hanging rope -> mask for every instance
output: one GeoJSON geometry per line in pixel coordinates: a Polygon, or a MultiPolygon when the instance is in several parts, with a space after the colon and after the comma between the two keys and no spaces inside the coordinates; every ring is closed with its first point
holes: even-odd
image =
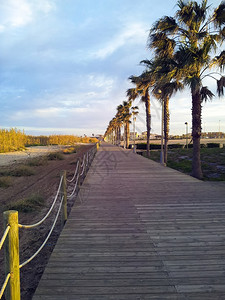
{"type": "Polygon", "coordinates": [[[33,256],[32,256],[27,260],[18,267],[21,268],[23,267],[36,257],[45,245],[47,242],[54,228],[58,218],[62,205],[64,197],[62,197],[58,210],[56,217],[54,221],[51,229],[45,240],[38,250],[37,250],[33,256]]]}
{"type": "Polygon", "coordinates": [[[43,219],[42,219],[38,222],[34,224],[30,225],[25,225],[19,224],[18,226],[21,228],[27,228],[25,229],[32,228],[38,226],[44,222],[51,212],[56,202],[57,198],[58,198],[62,183],[63,177],[62,175],[61,177],[58,189],[54,200],[51,207],[50,208],[48,212],[43,219]]]}
{"type": "Polygon", "coordinates": [[[2,247],[7,236],[10,229],[10,228],[9,224],[6,228],[4,233],[0,242],[0,251],[2,247]]]}
{"type": "Polygon", "coordinates": [[[2,298],[2,294],[3,295],[9,280],[11,276],[11,275],[9,272],[8,275],[6,277],[0,292],[0,299],[2,298]]]}
{"type": "Polygon", "coordinates": [[[77,174],[78,170],[78,167],[80,162],[78,159],[75,172],[73,178],[71,180],[67,179],[66,178],[67,182],[71,183],[72,181],[73,183],[73,181],[75,178],[77,174]]]}
{"type": "Polygon", "coordinates": [[[84,154],[82,163],[81,167],[83,168],[85,160],[85,156],[87,155],[84,154]]]}
{"type": "Polygon", "coordinates": [[[72,197],[74,194],[76,190],[79,178],[80,177],[79,174],[78,174],[76,182],[73,190],[71,194],[67,196],[68,199],[72,198],[72,197]]]}

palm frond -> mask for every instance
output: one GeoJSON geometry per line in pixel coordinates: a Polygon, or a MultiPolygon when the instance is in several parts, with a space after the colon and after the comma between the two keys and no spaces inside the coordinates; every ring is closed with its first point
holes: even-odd
{"type": "Polygon", "coordinates": [[[127,90],[126,95],[127,96],[129,101],[131,101],[135,100],[138,96],[138,94],[135,88],[131,88],[127,90]]]}
{"type": "Polygon", "coordinates": [[[202,85],[201,87],[201,80],[198,76],[192,75],[194,76],[189,76],[184,79],[184,83],[185,85],[189,85],[191,88],[192,93],[194,93],[198,90],[201,89],[202,85]]]}
{"type": "Polygon", "coordinates": [[[140,60],[140,64],[146,66],[148,68],[152,68],[153,64],[153,61],[151,60],[146,59],[141,61],[140,60]]]}
{"type": "Polygon", "coordinates": [[[179,8],[176,13],[176,16],[180,22],[185,24],[189,26],[193,21],[193,10],[194,12],[193,2],[187,2],[180,0],[179,0],[177,4],[178,8],[179,8]]]}
{"type": "Polygon", "coordinates": [[[201,96],[201,101],[205,101],[206,102],[208,100],[212,100],[212,99],[215,95],[209,90],[207,86],[203,87],[202,87],[200,92],[201,96]]]}
{"type": "Polygon", "coordinates": [[[174,34],[178,29],[178,25],[173,17],[165,16],[161,18],[156,22],[155,23],[150,31],[150,34],[153,34],[157,32],[162,32],[168,34],[174,34]]]}
{"type": "Polygon", "coordinates": [[[202,0],[202,2],[203,3],[199,4],[195,1],[193,6],[194,8],[195,16],[194,18],[197,23],[200,23],[205,21],[207,13],[207,11],[209,7],[208,5],[207,7],[207,0],[202,0]]]}
{"type": "Polygon", "coordinates": [[[225,1],[222,1],[221,3],[215,11],[214,10],[213,20],[216,27],[222,27],[220,26],[225,25],[225,1]]]}
{"type": "Polygon", "coordinates": [[[220,67],[220,68],[222,72],[225,68],[225,51],[222,51],[219,56],[216,56],[214,60],[214,64],[215,64],[220,67]]]}
{"type": "Polygon", "coordinates": [[[219,96],[220,97],[224,95],[225,80],[225,77],[223,76],[218,80],[217,81],[217,92],[219,96]]]}
{"type": "Polygon", "coordinates": [[[168,37],[167,34],[166,34],[162,32],[157,32],[157,33],[150,35],[149,34],[148,44],[149,48],[154,50],[156,54],[156,55],[160,55],[161,57],[168,56],[166,57],[170,56],[170,58],[173,54],[176,44],[175,40],[168,37]]]}

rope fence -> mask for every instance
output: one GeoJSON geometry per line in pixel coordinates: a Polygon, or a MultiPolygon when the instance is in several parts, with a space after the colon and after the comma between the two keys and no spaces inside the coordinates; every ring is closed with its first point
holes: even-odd
{"type": "Polygon", "coordinates": [[[75,178],[76,178],[78,170],[80,164],[80,160],[78,159],[75,172],[71,180],[67,179],[67,182],[72,183],[75,178]]]}
{"type": "Polygon", "coordinates": [[[84,179],[90,166],[99,147],[99,143],[96,143],[94,147],[89,150],[83,157],[82,162],[78,159],[73,177],[70,179],[67,178],[66,171],[61,171],[60,180],[55,197],[51,206],[46,214],[39,222],[28,225],[18,224],[18,211],[11,210],[3,213],[5,230],[0,242],[0,251],[4,243],[5,257],[5,279],[0,292],[0,298],[1,300],[4,293],[7,300],[20,300],[20,269],[30,262],[39,254],[46,244],[50,237],[55,227],[60,214],[62,215],[62,226],[64,225],[67,219],[68,206],[67,202],[67,198],[70,199],[75,196],[77,191],[80,187],[81,180],[85,180],[84,179]],[[42,244],[36,252],[22,264],[19,264],[19,229],[30,229],[38,226],[44,222],[49,217],[59,198],[60,198],[57,212],[51,227],[47,236],[42,244]],[[67,195],[67,183],[74,184],[71,194],[67,195]]]}
{"type": "Polygon", "coordinates": [[[61,176],[59,186],[54,200],[52,204],[52,205],[46,215],[38,222],[34,224],[28,225],[26,225],[18,224],[19,228],[23,228],[27,229],[36,227],[43,223],[47,218],[50,214],[55,205],[56,202],[58,198],[62,183],[63,179],[63,176],[61,176]]]}

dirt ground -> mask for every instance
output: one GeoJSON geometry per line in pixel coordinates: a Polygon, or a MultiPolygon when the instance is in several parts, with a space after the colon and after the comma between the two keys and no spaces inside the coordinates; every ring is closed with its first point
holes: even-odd
{"type": "MultiPolygon", "coordinates": [[[[32,224],[43,218],[53,202],[59,183],[61,170],[67,170],[67,176],[73,176],[76,166],[76,162],[78,158],[83,158],[84,153],[90,149],[94,145],[81,145],[75,154],[63,154],[64,160],[58,160],[48,161],[46,165],[32,167],[35,173],[31,176],[13,177],[13,181],[11,186],[7,188],[0,188],[0,238],[2,237],[3,231],[3,211],[7,210],[7,204],[16,202],[17,200],[22,199],[33,194],[39,194],[43,196],[45,200],[45,204],[43,208],[32,213],[19,213],[19,224],[32,224]]],[[[62,228],[60,218],[49,240],[38,256],[28,264],[21,269],[21,300],[31,300],[52,251],[62,228]]],[[[20,263],[22,263],[37,251],[47,235],[55,216],[53,211],[46,221],[39,226],[32,229],[20,229],[20,263]]],[[[25,163],[28,158],[54,151],[59,151],[58,147],[48,148],[34,147],[25,152],[20,152],[0,155],[0,170],[4,170],[10,166],[10,168],[15,168],[20,165],[25,163]]],[[[0,289],[5,278],[4,271],[4,254],[3,248],[0,252],[0,289]]],[[[75,197],[67,204],[72,207],[75,197]]],[[[58,210],[56,206],[55,211],[58,210]]]]}

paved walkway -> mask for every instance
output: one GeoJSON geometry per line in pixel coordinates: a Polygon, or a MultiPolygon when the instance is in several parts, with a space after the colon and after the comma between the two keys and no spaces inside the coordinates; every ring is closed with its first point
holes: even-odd
{"type": "Polygon", "coordinates": [[[79,200],[73,209],[49,261],[33,300],[143,300],[147,299],[162,300],[225,300],[225,184],[209,183],[202,182],[139,156],[127,150],[123,150],[117,147],[103,144],[96,156],[86,178],[79,195],[79,200]]]}

